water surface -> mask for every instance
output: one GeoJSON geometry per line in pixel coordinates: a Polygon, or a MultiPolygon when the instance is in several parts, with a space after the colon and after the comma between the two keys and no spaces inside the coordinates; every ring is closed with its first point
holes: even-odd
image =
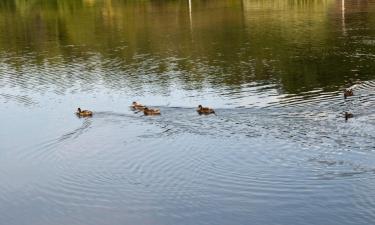
{"type": "Polygon", "coordinates": [[[112,224],[228,224],[280,225],[299,224],[372,224],[375,219],[374,161],[375,157],[375,1],[301,0],[183,1],[67,0],[2,0],[0,6],[0,224],[14,225],[67,224],[97,225],[112,224]],[[129,109],[133,100],[161,109],[162,116],[148,117],[129,109]],[[194,111],[198,104],[214,106],[218,115],[200,116],[194,111]],[[95,111],[93,118],[78,118],[73,114],[78,106],[95,111]],[[344,100],[343,89],[352,87],[355,95],[344,100]],[[351,112],[355,117],[345,121],[344,112],[351,112]]]}

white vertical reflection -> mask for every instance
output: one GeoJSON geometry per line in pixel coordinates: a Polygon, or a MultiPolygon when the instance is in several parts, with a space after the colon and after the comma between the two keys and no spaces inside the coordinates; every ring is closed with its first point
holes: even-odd
{"type": "Polygon", "coordinates": [[[348,35],[347,34],[345,19],[345,0],[342,0],[341,3],[342,20],[342,31],[344,36],[348,35]]]}
{"type": "Polygon", "coordinates": [[[188,0],[189,10],[189,14],[190,28],[190,32],[192,36],[193,31],[192,16],[192,7],[191,0],[188,0]]]}

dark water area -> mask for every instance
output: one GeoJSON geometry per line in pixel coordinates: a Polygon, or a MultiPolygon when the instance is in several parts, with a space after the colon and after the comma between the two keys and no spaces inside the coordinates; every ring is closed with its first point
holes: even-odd
{"type": "Polygon", "coordinates": [[[375,217],[375,1],[337,0],[232,0],[202,1],[50,0],[1,0],[0,8],[0,225],[62,225],[184,224],[321,225],[374,224],[375,217]],[[129,109],[133,100],[161,109],[161,115],[150,117],[129,109]],[[215,107],[216,115],[200,116],[194,111],[199,104],[215,107]],[[93,110],[95,116],[88,118],[77,118],[74,113],[77,107],[93,110]],[[354,95],[344,99],[344,88],[353,88],[354,95]],[[354,116],[345,121],[344,112],[351,112],[354,116]]]}

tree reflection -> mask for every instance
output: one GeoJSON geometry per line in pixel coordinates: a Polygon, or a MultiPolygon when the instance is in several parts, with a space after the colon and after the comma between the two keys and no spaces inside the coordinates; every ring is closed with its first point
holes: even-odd
{"type": "Polygon", "coordinates": [[[198,88],[203,86],[239,88],[244,84],[257,82],[277,84],[282,92],[297,93],[318,88],[333,90],[354,80],[353,68],[359,70],[354,79],[373,79],[371,57],[356,58],[355,55],[374,46],[365,46],[360,42],[353,43],[351,37],[351,25],[356,26],[355,35],[363,38],[375,30],[370,22],[375,15],[368,10],[372,5],[349,1],[346,9],[359,4],[362,11],[368,12],[359,18],[347,11],[343,15],[341,2],[325,0],[314,1],[294,0],[250,0],[188,1],[184,0],[156,1],[106,0],[102,1],[84,0],[2,0],[0,4],[0,51],[13,55],[12,60],[6,62],[14,67],[20,67],[24,62],[26,54],[30,53],[31,62],[38,66],[52,66],[77,62],[88,63],[95,60],[96,65],[106,71],[116,71],[117,77],[107,76],[101,78],[106,81],[124,79],[133,84],[148,81],[167,89],[171,83],[177,82],[186,88],[198,88]],[[361,25],[367,28],[361,30],[361,25]]]}

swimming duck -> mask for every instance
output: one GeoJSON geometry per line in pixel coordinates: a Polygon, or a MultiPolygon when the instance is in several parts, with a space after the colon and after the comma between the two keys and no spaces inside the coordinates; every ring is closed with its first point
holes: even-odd
{"type": "Polygon", "coordinates": [[[353,114],[351,113],[345,112],[345,118],[346,122],[349,118],[353,118],[353,114]]]}
{"type": "Polygon", "coordinates": [[[350,89],[345,89],[344,92],[344,96],[345,100],[348,96],[353,96],[353,91],[350,87],[350,89]]]}
{"type": "Polygon", "coordinates": [[[215,114],[215,113],[214,109],[206,107],[204,107],[201,105],[199,105],[197,109],[197,112],[200,114],[215,114]]]}
{"type": "Polygon", "coordinates": [[[144,115],[159,115],[161,114],[159,109],[150,109],[146,107],[143,109],[144,115]]]}
{"type": "Polygon", "coordinates": [[[89,117],[93,115],[92,111],[86,110],[81,110],[81,108],[78,108],[78,109],[76,113],[77,116],[84,117],[89,117]]]}
{"type": "Polygon", "coordinates": [[[138,110],[142,110],[140,111],[144,110],[145,106],[139,103],[134,101],[131,106],[132,108],[138,110]]]}

